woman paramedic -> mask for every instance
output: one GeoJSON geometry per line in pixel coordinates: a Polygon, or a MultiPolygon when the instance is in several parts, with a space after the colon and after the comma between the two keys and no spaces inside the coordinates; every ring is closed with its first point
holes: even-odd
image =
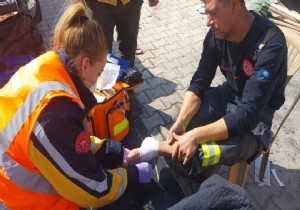
{"type": "Polygon", "coordinates": [[[61,16],[55,28],[54,35],[54,51],[47,52],[20,69],[0,91],[0,111],[1,115],[0,132],[0,209],[66,209],[70,210],[82,207],[100,207],[112,203],[122,196],[126,190],[133,188],[139,183],[149,183],[152,175],[152,166],[146,162],[126,167],[123,160],[129,152],[119,143],[108,139],[102,140],[90,136],[87,130],[86,122],[87,114],[97,102],[92,92],[98,77],[101,73],[106,63],[107,51],[103,33],[99,25],[86,17],[84,4],[76,3],[70,5],[61,16]]]}

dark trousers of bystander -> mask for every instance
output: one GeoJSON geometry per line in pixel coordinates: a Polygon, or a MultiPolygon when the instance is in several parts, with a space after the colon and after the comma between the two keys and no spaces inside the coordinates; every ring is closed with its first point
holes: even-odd
{"type": "Polygon", "coordinates": [[[131,1],[124,6],[121,0],[117,0],[117,7],[107,3],[102,3],[95,0],[90,0],[89,6],[93,13],[93,19],[100,23],[105,35],[107,41],[108,49],[111,54],[112,48],[114,28],[116,27],[117,35],[117,40],[119,43],[119,50],[121,53],[121,57],[125,59],[130,61],[130,66],[133,67],[135,58],[135,52],[137,48],[137,41],[139,26],[140,17],[143,0],[135,0],[131,1]]]}

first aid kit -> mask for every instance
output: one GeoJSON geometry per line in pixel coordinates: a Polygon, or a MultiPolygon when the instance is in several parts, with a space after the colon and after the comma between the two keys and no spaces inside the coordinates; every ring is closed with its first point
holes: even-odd
{"type": "Polygon", "coordinates": [[[91,134],[98,137],[102,139],[107,138],[117,141],[122,141],[129,132],[129,122],[128,117],[130,109],[130,103],[127,91],[120,84],[116,83],[111,89],[107,90],[96,90],[94,94],[98,102],[95,107],[91,110],[90,115],[90,124],[89,128],[91,134]]]}
{"type": "Polygon", "coordinates": [[[130,102],[128,92],[138,87],[143,83],[143,79],[140,77],[137,83],[130,84],[126,83],[121,79],[132,75],[127,74],[129,62],[123,59],[113,55],[109,54],[107,58],[108,62],[105,67],[101,75],[97,81],[96,90],[94,93],[97,103],[95,107],[91,110],[90,114],[90,120],[89,129],[91,134],[98,137],[102,139],[107,138],[117,141],[122,141],[126,136],[129,132],[129,122],[130,102]]]}

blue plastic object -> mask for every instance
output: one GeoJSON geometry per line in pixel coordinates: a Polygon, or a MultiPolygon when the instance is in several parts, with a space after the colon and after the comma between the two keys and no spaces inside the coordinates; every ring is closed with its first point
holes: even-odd
{"type": "Polygon", "coordinates": [[[30,55],[22,55],[20,56],[8,57],[4,58],[0,58],[0,88],[2,88],[8,81],[12,76],[20,67],[25,65],[30,62],[34,58],[30,55]]]}
{"type": "Polygon", "coordinates": [[[107,57],[107,61],[111,63],[116,64],[120,66],[120,72],[117,78],[118,81],[123,75],[127,73],[127,71],[126,70],[130,63],[129,61],[122,58],[116,56],[112,54],[108,54],[107,57]]]}

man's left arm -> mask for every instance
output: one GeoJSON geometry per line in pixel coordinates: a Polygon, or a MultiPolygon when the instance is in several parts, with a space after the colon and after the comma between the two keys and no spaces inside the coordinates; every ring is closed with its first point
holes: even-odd
{"type": "Polygon", "coordinates": [[[259,55],[251,78],[247,81],[243,92],[242,103],[236,110],[213,123],[196,128],[182,135],[178,135],[174,134],[174,138],[177,140],[177,144],[173,153],[173,157],[183,161],[185,165],[195,152],[199,145],[199,144],[211,141],[218,141],[227,139],[233,137],[244,135],[254,129],[258,122],[262,119],[263,113],[267,106],[272,106],[274,103],[274,110],[281,106],[285,99],[280,99],[280,102],[272,102],[277,93],[284,91],[287,69],[286,63],[287,51],[285,39],[283,35],[276,35],[264,48],[259,55]],[[264,70],[268,70],[267,74],[264,70]],[[265,76],[268,78],[261,78],[265,76]]]}
{"type": "Polygon", "coordinates": [[[228,131],[227,126],[223,118],[221,118],[215,122],[204,126],[198,127],[195,128],[187,132],[182,135],[173,134],[175,139],[176,139],[178,144],[174,145],[174,149],[172,155],[174,159],[182,160],[184,165],[188,163],[189,160],[193,155],[196,151],[200,144],[210,141],[218,141],[228,139],[228,131]]]}
{"type": "MultiPolygon", "coordinates": [[[[229,137],[233,137],[242,136],[248,133],[255,128],[260,121],[265,118],[269,118],[271,120],[272,116],[268,116],[267,110],[273,112],[278,109],[284,102],[284,92],[287,73],[287,51],[286,42],[283,34],[278,34],[267,42],[266,45],[258,55],[257,61],[254,66],[252,75],[246,82],[242,95],[242,101],[235,111],[225,116],[224,119],[228,129],[229,137]]],[[[271,126],[271,122],[269,122],[269,126],[271,126]]]]}

